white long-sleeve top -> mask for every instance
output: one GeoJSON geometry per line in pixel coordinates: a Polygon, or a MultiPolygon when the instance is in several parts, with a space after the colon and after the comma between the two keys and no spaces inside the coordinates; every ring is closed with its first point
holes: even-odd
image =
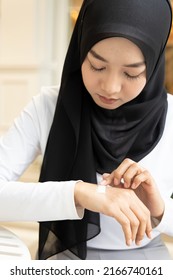
{"type": "Polygon", "coordinates": [[[39,95],[35,96],[32,100],[15,120],[12,126],[6,134],[0,138],[0,221],[38,221],[72,219],[79,219],[83,217],[83,210],[79,208],[76,209],[74,201],[74,189],[76,181],[60,182],[30,183],[17,182],[17,180],[25,170],[39,154],[44,154],[45,149],[48,136],[54,113],[58,92],[57,88],[44,88],[39,95]]]}
{"type": "MultiPolygon", "coordinates": [[[[83,216],[83,209],[75,207],[74,198],[74,189],[76,181],[60,182],[31,183],[17,182],[17,181],[24,171],[33,161],[39,154],[44,154],[48,137],[54,114],[58,92],[58,87],[44,87],[39,95],[36,95],[15,120],[12,126],[6,134],[0,138],[0,221],[38,221],[72,219],[81,219],[83,216]]],[[[161,139],[152,152],[140,161],[140,164],[150,171],[156,182],[163,198],[165,202],[165,211],[161,222],[153,231],[153,237],[161,233],[173,235],[173,221],[172,217],[173,209],[173,200],[170,198],[173,192],[173,176],[172,165],[173,143],[173,96],[168,95],[168,111],[164,133],[161,139]]],[[[128,249],[136,247],[135,243],[130,248],[125,245],[124,237],[121,226],[112,218],[101,214],[101,232],[99,235],[88,242],[88,246],[97,248],[114,249],[128,249]]],[[[149,238],[144,238],[141,247],[149,242],[149,238]]],[[[101,175],[97,174],[98,182],[100,179],[101,175]]]]}

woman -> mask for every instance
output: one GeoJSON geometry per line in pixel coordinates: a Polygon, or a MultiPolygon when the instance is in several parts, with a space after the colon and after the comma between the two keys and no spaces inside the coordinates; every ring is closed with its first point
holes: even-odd
{"type": "Polygon", "coordinates": [[[171,196],[173,189],[170,165],[171,157],[173,124],[172,123],[173,96],[167,96],[164,86],[164,53],[171,26],[171,8],[169,2],[165,0],[136,1],[120,0],[85,0],[82,6],[71,40],[64,65],[58,99],[55,107],[57,87],[45,88],[44,93],[33,100],[26,108],[6,136],[2,137],[0,146],[1,160],[2,202],[0,206],[3,211],[10,202],[11,211],[7,210],[4,219],[35,220],[40,221],[39,247],[39,259],[46,259],[51,257],[57,259],[170,259],[169,253],[159,237],[161,232],[173,235],[173,227],[169,222],[173,207],[171,196]],[[39,184],[26,184],[13,182],[40,151],[44,155],[39,184]],[[16,207],[20,201],[20,206],[16,207]]]}

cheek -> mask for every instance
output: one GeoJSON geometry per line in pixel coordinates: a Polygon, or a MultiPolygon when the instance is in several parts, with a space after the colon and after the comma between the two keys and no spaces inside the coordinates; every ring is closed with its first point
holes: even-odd
{"type": "Polygon", "coordinates": [[[146,79],[143,79],[137,82],[133,82],[133,81],[127,84],[126,85],[126,96],[128,100],[130,100],[136,98],[141,92],[142,91],[146,84],[146,79]]]}
{"type": "Polygon", "coordinates": [[[142,78],[140,82],[139,83],[138,87],[137,88],[138,94],[142,93],[141,92],[144,88],[146,84],[146,78],[142,78]]]}
{"type": "Polygon", "coordinates": [[[96,83],[94,77],[92,76],[94,76],[92,72],[88,70],[86,66],[84,64],[82,67],[82,76],[83,82],[86,88],[89,93],[92,93],[93,89],[94,91],[95,85],[96,83]]]}

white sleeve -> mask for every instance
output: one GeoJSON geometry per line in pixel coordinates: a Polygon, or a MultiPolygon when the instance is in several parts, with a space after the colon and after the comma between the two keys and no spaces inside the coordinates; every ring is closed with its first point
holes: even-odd
{"type": "Polygon", "coordinates": [[[39,154],[44,152],[45,147],[53,115],[50,118],[50,111],[52,112],[52,107],[48,108],[49,104],[53,104],[54,99],[46,93],[36,96],[25,108],[6,134],[0,138],[0,221],[43,221],[50,220],[73,219],[77,219],[82,218],[83,213],[83,209],[76,209],[74,202],[74,190],[75,182],[56,182],[34,183],[30,183],[16,182],[25,170],[39,154]]]}
{"type": "Polygon", "coordinates": [[[168,235],[173,236],[173,225],[172,221],[173,205],[173,199],[171,198],[166,198],[168,199],[164,199],[165,204],[165,208],[163,216],[161,221],[157,226],[157,221],[156,224],[156,228],[155,226],[154,230],[168,235]]]}
{"type": "Polygon", "coordinates": [[[5,183],[0,181],[0,221],[49,221],[53,220],[74,219],[79,219],[83,217],[83,209],[80,208],[76,209],[74,202],[74,191],[75,181],[70,181],[66,182],[56,182],[34,183],[12,182],[5,183]]]}

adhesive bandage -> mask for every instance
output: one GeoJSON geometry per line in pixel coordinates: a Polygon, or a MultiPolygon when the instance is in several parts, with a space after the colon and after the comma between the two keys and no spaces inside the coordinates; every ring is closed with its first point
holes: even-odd
{"type": "Polygon", "coordinates": [[[97,185],[96,191],[99,193],[103,193],[103,195],[106,191],[106,186],[104,185],[97,185]]]}

